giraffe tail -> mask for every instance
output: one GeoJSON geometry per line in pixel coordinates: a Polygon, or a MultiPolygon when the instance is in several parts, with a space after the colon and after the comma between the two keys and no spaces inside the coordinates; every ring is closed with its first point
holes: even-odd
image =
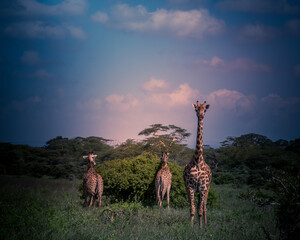
{"type": "Polygon", "coordinates": [[[94,196],[96,200],[97,199],[98,201],[99,197],[99,187],[98,180],[96,184],[95,192],[94,196]]]}

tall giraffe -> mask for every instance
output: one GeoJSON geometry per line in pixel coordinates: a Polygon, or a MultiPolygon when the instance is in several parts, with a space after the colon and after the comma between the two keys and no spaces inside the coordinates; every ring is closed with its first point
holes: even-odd
{"type": "Polygon", "coordinates": [[[196,149],[192,159],[185,167],[183,176],[190,204],[190,219],[192,227],[194,224],[195,207],[194,202],[194,193],[199,192],[198,212],[199,220],[199,227],[202,228],[202,216],[204,216],[204,223],[207,224],[207,218],[206,214],[207,210],[206,208],[207,200],[210,184],[212,177],[211,169],[206,163],[203,157],[203,119],[207,109],[210,107],[205,101],[201,105],[197,100],[197,104],[193,104],[198,120],[198,124],[196,144],[196,149]]]}
{"type": "Polygon", "coordinates": [[[91,197],[89,207],[91,207],[93,203],[94,198],[95,199],[94,203],[94,207],[97,199],[99,207],[101,206],[101,199],[103,191],[103,181],[101,176],[93,169],[93,165],[96,165],[95,158],[97,155],[92,154],[94,153],[89,153],[88,156],[83,156],[84,159],[88,158],[88,170],[86,174],[84,175],[83,186],[84,198],[85,200],[84,205],[88,204],[87,203],[87,194],[91,195],[91,197]]]}
{"type": "Polygon", "coordinates": [[[157,202],[161,207],[162,203],[165,193],[167,193],[167,197],[168,207],[169,209],[169,203],[170,199],[169,196],[172,180],[172,175],[167,164],[168,155],[170,154],[163,152],[161,158],[162,167],[157,173],[155,181],[156,190],[157,202]]]}

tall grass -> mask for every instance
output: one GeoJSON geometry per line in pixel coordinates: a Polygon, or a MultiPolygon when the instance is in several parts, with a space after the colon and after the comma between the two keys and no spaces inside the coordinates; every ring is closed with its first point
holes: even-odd
{"type": "Polygon", "coordinates": [[[175,209],[160,208],[156,206],[151,208],[143,206],[139,203],[122,203],[109,205],[104,196],[102,208],[83,208],[78,189],[79,181],[44,179],[38,179],[26,177],[14,177],[0,176],[0,239],[159,239],[242,239],[265,239],[263,228],[270,234],[273,239],[278,238],[278,232],[275,227],[274,214],[272,210],[265,211],[249,201],[239,199],[238,195],[246,189],[236,189],[229,185],[215,186],[216,192],[219,196],[218,206],[208,209],[208,225],[200,231],[196,223],[194,230],[189,226],[189,208],[175,209]],[[102,212],[107,206],[115,212],[115,221],[111,222],[109,214],[102,212]]]}

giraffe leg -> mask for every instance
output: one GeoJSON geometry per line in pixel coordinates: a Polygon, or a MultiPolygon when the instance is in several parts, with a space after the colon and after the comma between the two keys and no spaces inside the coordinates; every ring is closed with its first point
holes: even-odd
{"type": "Polygon", "coordinates": [[[87,193],[85,185],[83,188],[85,189],[83,189],[84,203],[84,208],[87,204],[87,193]]]}
{"type": "Polygon", "coordinates": [[[161,198],[161,204],[162,204],[164,197],[167,191],[167,190],[164,185],[161,198]]]}
{"type": "Polygon", "coordinates": [[[99,202],[98,205],[100,209],[101,204],[101,200],[102,194],[100,194],[99,197],[99,202]]]}
{"type": "Polygon", "coordinates": [[[158,184],[156,194],[157,200],[157,204],[161,206],[160,193],[161,191],[160,190],[161,186],[159,185],[158,184]]]}
{"type": "Polygon", "coordinates": [[[198,208],[199,224],[200,230],[202,227],[202,219],[204,206],[205,192],[200,191],[199,194],[198,208]]]}
{"type": "Polygon", "coordinates": [[[204,202],[204,207],[203,205],[204,209],[204,222],[206,226],[207,223],[207,208],[206,208],[208,196],[209,191],[209,187],[208,186],[208,191],[206,192],[204,202]]]}
{"type": "Polygon", "coordinates": [[[93,197],[94,199],[93,195],[91,195],[89,207],[91,207],[93,203],[93,197]]]}
{"type": "Polygon", "coordinates": [[[170,195],[169,197],[170,191],[171,186],[169,186],[167,190],[167,196],[168,208],[169,210],[170,195]]]}
{"type": "Polygon", "coordinates": [[[194,197],[194,190],[192,188],[188,188],[188,195],[190,203],[190,219],[191,225],[193,228],[194,224],[194,218],[195,212],[194,197]]]}

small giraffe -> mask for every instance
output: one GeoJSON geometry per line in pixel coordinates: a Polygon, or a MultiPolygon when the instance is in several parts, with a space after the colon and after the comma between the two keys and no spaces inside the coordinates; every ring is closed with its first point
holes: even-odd
{"type": "MultiPolygon", "coordinates": [[[[101,199],[103,191],[103,181],[101,176],[93,169],[93,165],[96,165],[94,158],[98,156],[93,154],[94,153],[89,153],[88,156],[83,156],[84,159],[88,158],[88,170],[86,174],[84,176],[83,184],[84,198],[85,200],[84,205],[88,204],[87,203],[87,194],[91,195],[91,197],[89,207],[91,207],[94,199],[98,201],[99,208],[101,205],[101,199]]],[[[94,203],[94,207],[96,203],[96,201],[95,200],[94,203]]]]}
{"type": "Polygon", "coordinates": [[[203,157],[203,120],[205,113],[209,106],[205,101],[201,105],[197,100],[197,104],[193,104],[198,120],[197,138],[196,149],[192,159],[185,167],[183,176],[188,196],[190,203],[190,219],[192,227],[194,224],[195,207],[194,202],[194,196],[195,192],[199,192],[198,212],[199,220],[199,227],[202,228],[202,216],[204,216],[204,223],[207,224],[207,218],[206,214],[207,210],[206,207],[208,195],[210,184],[212,177],[211,169],[206,163],[203,157]]]}
{"type": "Polygon", "coordinates": [[[169,199],[170,201],[169,195],[171,187],[172,179],[172,175],[167,164],[168,155],[170,154],[163,152],[161,157],[162,167],[157,173],[155,181],[156,190],[157,202],[161,207],[162,203],[165,193],[167,193],[167,197],[168,207],[169,209],[169,199]]]}

